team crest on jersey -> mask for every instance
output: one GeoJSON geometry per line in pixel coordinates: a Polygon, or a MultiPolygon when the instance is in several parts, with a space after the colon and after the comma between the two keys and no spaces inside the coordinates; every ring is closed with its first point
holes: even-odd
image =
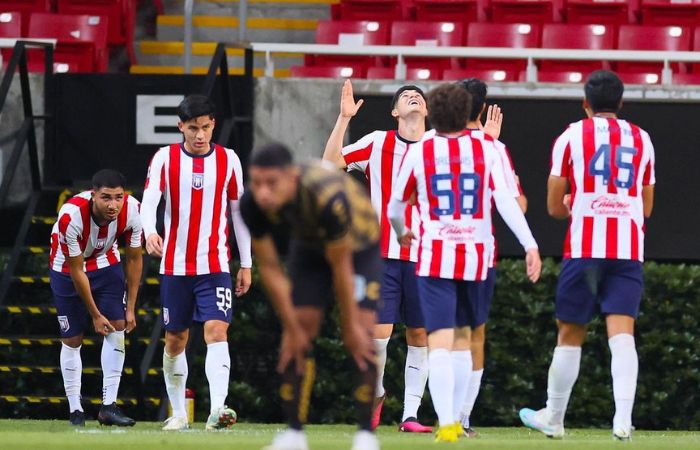
{"type": "Polygon", "coordinates": [[[167,308],[163,308],[163,319],[164,325],[168,325],[169,323],[169,309],[167,308]]]}
{"type": "Polygon", "coordinates": [[[67,316],[59,316],[57,317],[59,324],[59,325],[61,332],[65,333],[66,332],[70,329],[70,326],[69,321],[67,316]]]}
{"type": "Polygon", "coordinates": [[[203,188],[204,180],[204,174],[202,173],[193,173],[192,176],[192,187],[197,190],[199,190],[203,188]]]}
{"type": "Polygon", "coordinates": [[[98,238],[95,245],[95,249],[102,249],[105,247],[107,238],[98,238]]]}

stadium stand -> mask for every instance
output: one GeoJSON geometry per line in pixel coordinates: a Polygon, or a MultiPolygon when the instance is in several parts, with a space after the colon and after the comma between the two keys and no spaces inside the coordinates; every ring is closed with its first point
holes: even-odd
{"type": "Polygon", "coordinates": [[[455,69],[448,69],[443,72],[442,80],[459,80],[467,78],[477,78],[489,82],[515,82],[519,81],[519,76],[518,72],[507,70],[489,70],[455,69]]]}
{"type": "MultiPolygon", "coordinates": [[[[467,32],[466,45],[470,47],[529,48],[536,48],[540,46],[541,36],[541,26],[537,24],[520,23],[516,24],[505,24],[475,23],[470,25],[467,32]]],[[[484,59],[468,58],[465,63],[466,67],[470,69],[486,69],[512,72],[516,74],[521,70],[525,70],[526,60],[500,59],[484,59]]]]}
{"type": "MultiPolygon", "coordinates": [[[[400,22],[392,23],[390,45],[421,46],[429,47],[446,46],[456,47],[464,45],[464,27],[462,23],[448,22],[400,22]]],[[[436,58],[406,57],[405,62],[408,68],[431,69],[435,74],[458,63],[452,58],[436,58]]],[[[393,58],[391,65],[394,65],[395,58],[393,58]]]]}
{"type": "MultiPolygon", "coordinates": [[[[316,43],[337,45],[389,45],[390,26],[388,22],[374,21],[333,21],[323,20],[318,23],[316,34],[316,43]]],[[[351,66],[356,67],[363,66],[363,74],[367,67],[379,64],[374,58],[364,56],[344,55],[306,55],[305,60],[305,66],[319,65],[324,66],[351,66]]]]}
{"type": "Polygon", "coordinates": [[[537,23],[560,22],[562,18],[561,15],[561,5],[559,0],[492,0],[491,5],[491,17],[493,22],[500,23],[537,23]]]}
{"type": "MultiPolygon", "coordinates": [[[[420,68],[408,68],[406,72],[406,80],[422,81],[429,80],[436,81],[442,79],[442,71],[438,69],[420,68]]],[[[394,68],[378,67],[370,67],[367,72],[367,79],[394,79],[394,68]]]]}
{"type": "Polygon", "coordinates": [[[366,77],[367,68],[360,66],[295,66],[291,68],[291,76],[295,77],[314,78],[349,78],[362,79],[366,77]]]}
{"type": "MultiPolygon", "coordinates": [[[[689,28],[674,26],[640,26],[624,25],[619,28],[617,48],[623,50],[645,50],[668,51],[689,51],[691,47],[691,32],[689,28]]],[[[663,63],[637,62],[617,62],[616,67],[619,72],[629,74],[640,74],[651,73],[660,74],[663,67],[663,63]]],[[[687,65],[674,63],[671,67],[675,73],[686,73],[687,65]]]]}
{"type": "Polygon", "coordinates": [[[339,13],[341,19],[346,20],[381,20],[390,21],[400,19],[408,19],[409,17],[407,5],[400,0],[343,0],[340,4],[339,13]]]}
{"type": "MultiPolygon", "coordinates": [[[[17,38],[22,36],[23,18],[22,14],[18,12],[0,12],[0,38],[17,38]]],[[[6,64],[12,53],[12,49],[9,48],[5,49],[0,49],[0,53],[2,56],[3,63],[6,64]]]]}
{"type": "Polygon", "coordinates": [[[416,19],[422,21],[446,21],[461,22],[466,24],[486,20],[486,0],[414,0],[416,19]]]}
{"type": "Polygon", "coordinates": [[[52,4],[51,0],[0,0],[0,12],[11,11],[19,12],[22,16],[22,35],[26,36],[29,29],[29,18],[32,13],[39,12],[50,12],[52,9],[52,4]]]}
{"type": "Polygon", "coordinates": [[[645,25],[665,25],[688,26],[696,26],[700,21],[700,1],[696,0],[641,0],[641,22],[645,25]]]}
{"type": "MultiPolygon", "coordinates": [[[[614,27],[603,25],[559,24],[544,24],[542,34],[542,48],[563,49],[579,49],[602,50],[614,48],[614,27]]],[[[554,61],[546,60],[539,63],[540,69],[546,71],[560,71],[567,72],[571,71],[587,73],[594,70],[604,68],[610,69],[610,63],[603,61],[554,61]]]]}
{"type": "Polygon", "coordinates": [[[630,0],[609,0],[602,2],[599,0],[566,0],[566,22],[580,24],[600,24],[619,25],[629,23],[634,17],[634,12],[630,17],[630,0]]]}

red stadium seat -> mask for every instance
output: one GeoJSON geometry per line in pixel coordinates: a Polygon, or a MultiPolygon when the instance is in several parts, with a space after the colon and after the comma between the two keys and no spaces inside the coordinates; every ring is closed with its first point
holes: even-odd
{"type": "Polygon", "coordinates": [[[407,17],[407,9],[401,0],[342,0],[340,6],[340,19],[345,20],[380,20],[387,21],[400,20],[407,17]]]}
{"type": "Polygon", "coordinates": [[[491,0],[491,14],[492,22],[499,23],[538,23],[561,22],[561,4],[559,0],[491,0]]]}
{"type": "Polygon", "coordinates": [[[443,72],[442,80],[460,80],[468,78],[477,78],[486,82],[514,82],[518,81],[518,73],[513,71],[505,70],[483,70],[479,69],[475,70],[467,69],[448,69],[443,72]]]}
{"type": "MultiPolygon", "coordinates": [[[[0,12],[0,38],[17,38],[22,37],[22,14],[18,12],[0,12]]],[[[6,65],[13,52],[13,48],[1,48],[0,53],[2,56],[3,65],[6,65]]]]}
{"type": "MultiPolygon", "coordinates": [[[[672,26],[644,26],[622,25],[619,30],[617,48],[621,50],[645,50],[668,51],[690,51],[690,36],[691,32],[688,28],[672,26]]],[[[661,73],[663,63],[643,62],[631,62],[617,62],[617,71],[631,73],[661,73]]],[[[675,72],[686,72],[685,64],[680,64],[673,63],[671,66],[675,72]]]]}
{"type": "MultiPolygon", "coordinates": [[[[510,24],[474,23],[469,26],[467,33],[466,46],[471,47],[491,47],[514,48],[536,48],[540,46],[541,32],[541,26],[537,24],[510,24]]],[[[499,59],[483,59],[467,58],[466,67],[470,69],[494,69],[518,72],[526,69],[527,60],[499,59]]]]}
{"type": "Polygon", "coordinates": [[[700,24],[700,0],[642,0],[641,5],[641,12],[642,24],[647,25],[665,25],[688,26],[695,26],[700,24]]]}
{"type": "Polygon", "coordinates": [[[651,72],[617,72],[617,74],[622,81],[626,84],[641,84],[643,85],[648,84],[655,85],[661,83],[661,76],[659,73],[651,72]]]}
{"type": "MultiPolygon", "coordinates": [[[[442,71],[428,68],[408,68],[407,73],[406,80],[417,80],[421,81],[426,80],[441,80],[442,71]]],[[[367,79],[394,79],[395,69],[392,67],[389,68],[385,67],[370,67],[367,72],[367,79]]]]}
{"type": "MultiPolygon", "coordinates": [[[[574,71],[538,71],[537,78],[538,82],[549,83],[584,83],[588,75],[586,72],[574,71]]],[[[522,81],[526,81],[526,76],[525,72],[521,72],[520,79],[522,81]]]]}
{"type": "MultiPolygon", "coordinates": [[[[450,22],[393,22],[391,30],[391,36],[390,41],[391,45],[416,46],[434,47],[439,46],[464,46],[464,26],[462,23],[450,22]]],[[[452,58],[409,57],[405,57],[405,63],[410,68],[426,68],[442,70],[450,67],[452,58]]]]}
{"type": "MultiPolygon", "coordinates": [[[[34,13],[30,21],[28,37],[41,38],[54,38],[58,39],[54,55],[55,61],[59,63],[75,64],[80,72],[103,72],[107,70],[108,58],[106,45],[108,24],[106,17],[81,15],[69,15],[34,13]]],[[[38,54],[33,51],[29,56],[36,58],[38,54]]]]}
{"type": "Polygon", "coordinates": [[[356,68],[344,66],[293,66],[291,70],[292,77],[311,78],[365,78],[365,68],[356,68]]]}
{"type": "Polygon", "coordinates": [[[611,24],[616,25],[625,24],[630,22],[630,7],[629,0],[567,0],[566,5],[566,13],[567,23],[586,24],[611,24]]]}
{"type": "MultiPolygon", "coordinates": [[[[559,49],[582,49],[601,50],[614,48],[614,29],[608,25],[557,24],[544,24],[542,32],[542,48],[559,49]]],[[[544,60],[539,62],[540,69],[544,71],[563,72],[567,71],[587,73],[598,69],[609,68],[609,63],[602,61],[576,61],[544,60]]]]}
{"type": "Polygon", "coordinates": [[[104,16],[109,18],[108,37],[108,44],[113,45],[124,45],[133,39],[133,32],[135,21],[135,4],[134,0],[58,0],[57,3],[59,13],[63,14],[104,16]]]}
{"type": "Polygon", "coordinates": [[[700,74],[695,73],[691,74],[678,74],[674,73],[672,77],[672,84],[675,85],[696,85],[694,86],[700,85],[700,74]]]}
{"type": "Polygon", "coordinates": [[[422,21],[451,21],[456,22],[469,23],[486,20],[485,0],[415,0],[415,15],[417,20],[422,21]]]}
{"type": "Polygon", "coordinates": [[[29,18],[32,13],[37,12],[50,12],[52,0],[0,0],[0,12],[11,11],[15,11],[22,14],[22,35],[26,37],[29,27],[29,18]]]}
{"type": "MultiPolygon", "coordinates": [[[[320,44],[341,45],[389,45],[389,26],[388,22],[364,21],[344,21],[319,21],[316,36],[316,43],[320,44]]],[[[362,65],[366,67],[376,65],[376,58],[364,56],[346,55],[306,55],[305,60],[305,65],[345,66],[349,65],[356,66],[362,65]]]]}

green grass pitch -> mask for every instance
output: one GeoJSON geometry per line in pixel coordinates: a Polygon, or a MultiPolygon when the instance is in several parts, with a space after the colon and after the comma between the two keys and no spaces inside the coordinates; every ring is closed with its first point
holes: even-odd
{"type": "MultiPolygon", "coordinates": [[[[194,449],[198,450],[231,449],[259,449],[269,443],[276,432],[282,429],[283,425],[268,425],[241,423],[226,431],[205,432],[201,423],[196,423],[192,429],[184,432],[168,433],[160,431],[160,424],[151,422],[138,423],[133,429],[122,429],[101,427],[94,421],[89,421],[84,429],[71,428],[66,421],[0,420],[0,448],[4,450],[25,449],[50,450],[54,449],[107,450],[194,449]]],[[[383,450],[400,450],[456,448],[514,449],[633,449],[700,449],[700,432],[650,431],[636,431],[632,443],[613,442],[609,430],[579,429],[567,430],[568,436],[562,441],[551,440],[538,433],[522,428],[482,428],[480,438],[470,440],[464,439],[455,444],[434,444],[432,435],[399,434],[395,427],[382,427],[378,431],[383,450]]],[[[350,448],[354,427],[347,425],[311,425],[307,430],[311,450],[337,450],[350,448]]]]}

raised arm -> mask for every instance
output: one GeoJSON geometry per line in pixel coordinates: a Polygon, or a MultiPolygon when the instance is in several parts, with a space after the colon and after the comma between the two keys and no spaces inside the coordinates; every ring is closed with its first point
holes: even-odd
{"type": "Polygon", "coordinates": [[[343,142],[346,131],[350,121],[355,115],[363,103],[362,99],[355,103],[351,81],[349,79],[344,82],[341,94],[340,108],[340,112],[335,125],[327,142],[323,155],[323,159],[331,162],[340,168],[345,168],[347,165],[342,154],[343,142]]]}

